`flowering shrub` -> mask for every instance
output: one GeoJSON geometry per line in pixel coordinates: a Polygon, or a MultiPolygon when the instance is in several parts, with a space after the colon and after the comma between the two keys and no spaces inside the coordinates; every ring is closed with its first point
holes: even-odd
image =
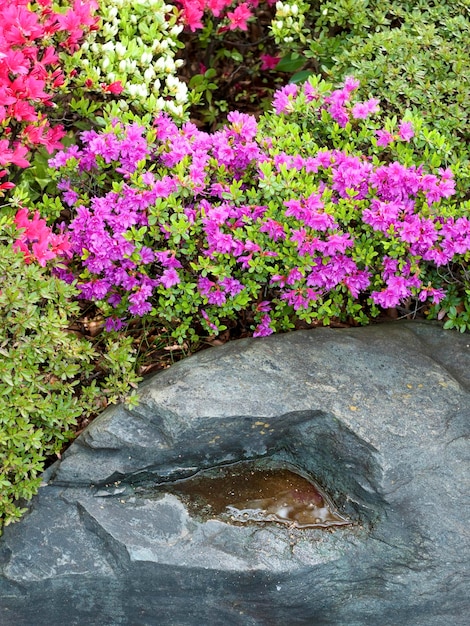
{"type": "Polygon", "coordinates": [[[84,383],[91,373],[92,347],[64,330],[67,324],[67,312],[73,314],[77,306],[67,302],[74,289],[53,276],[37,263],[25,264],[23,256],[2,239],[0,248],[0,386],[0,526],[19,517],[22,511],[18,502],[20,498],[29,499],[38,490],[46,456],[57,453],[72,434],[71,429],[77,418],[86,408],[86,392],[80,401],[76,394],[76,384],[81,379],[84,383]]]}
{"type": "Polygon", "coordinates": [[[21,231],[19,236],[13,245],[14,249],[20,250],[24,253],[25,263],[36,261],[44,268],[48,261],[60,256],[64,255],[70,250],[70,243],[67,235],[61,234],[54,234],[51,229],[46,225],[46,221],[39,217],[39,212],[35,213],[32,219],[29,219],[28,209],[20,209],[16,214],[14,222],[21,231]]]}
{"type": "Polygon", "coordinates": [[[470,26],[470,17],[467,0],[460,0],[450,3],[430,1],[390,0],[324,0],[313,2],[309,0],[284,0],[276,3],[276,15],[272,23],[271,31],[279,48],[284,64],[288,63],[292,73],[304,69],[297,74],[304,80],[306,74],[322,72],[324,78],[335,80],[353,72],[361,81],[360,95],[366,98],[369,90],[379,97],[390,115],[401,115],[406,108],[417,110],[438,130],[447,136],[450,144],[456,151],[455,159],[469,158],[468,146],[470,137],[470,87],[468,77],[470,53],[466,43],[470,26]]]}
{"type": "MultiPolygon", "coordinates": [[[[177,4],[181,6],[182,10],[182,20],[193,32],[204,27],[203,17],[205,13],[210,14],[217,19],[220,31],[235,30],[239,29],[245,32],[248,28],[248,21],[254,20],[254,15],[253,10],[259,5],[259,0],[250,0],[233,3],[233,0],[177,0],[177,4]],[[227,10],[230,8],[234,10],[227,10]]],[[[274,4],[275,0],[268,0],[268,4],[274,4]]]]}
{"type": "MultiPolygon", "coordinates": [[[[59,142],[65,133],[61,125],[51,126],[45,113],[46,109],[53,107],[53,95],[65,82],[59,59],[59,51],[63,50],[69,53],[76,50],[85,33],[95,26],[96,19],[91,15],[96,7],[95,0],[74,0],[73,6],[62,12],[52,9],[52,0],[42,0],[32,3],[25,0],[4,0],[0,10],[0,167],[7,168],[0,171],[0,178],[7,176],[9,167],[23,168],[29,166],[28,153],[40,145],[50,153],[63,145],[59,142]]],[[[2,189],[10,189],[13,183],[2,183],[2,189]]]]}
{"type": "Polygon", "coordinates": [[[299,44],[306,45],[308,40],[305,25],[306,16],[311,9],[307,2],[301,1],[302,2],[291,1],[283,2],[279,0],[276,3],[276,13],[271,25],[271,31],[276,41],[280,46],[288,48],[294,41],[299,44]]]}
{"type": "Polygon", "coordinates": [[[387,109],[393,115],[408,108],[421,111],[426,120],[432,123],[433,127],[447,136],[456,156],[470,158],[470,84],[467,71],[470,66],[470,48],[465,45],[470,27],[470,15],[467,2],[437,3],[434,7],[426,3],[419,12],[405,12],[400,27],[380,29],[365,40],[360,32],[348,38],[348,44],[335,53],[332,65],[326,73],[327,77],[339,76],[352,71],[377,95],[385,100],[387,109]]]}
{"type": "MultiPolygon", "coordinates": [[[[175,58],[178,51],[183,45],[178,37],[184,27],[179,22],[180,13],[175,7],[160,0],[108,0],[100,5],[101,28],[91,34],[76,53],[67,62],[67,67],[73,77],[75,88],[86,94],[101,94],[103,88],[120,96],[118,102],[121,111],[130,109],[139,116],[164,110],[177,117],[184,117],[187,101],[187,85],[177,77],[177,71],[184,61],[175,58]]],[[[75,98],[71,103],[71,109],[86,117],[86,100],[75,98]]]]}
{"type": "Polygon", "coordinates": [[[94,414],[110,402],[115,402],[127,394],[138,379],[135,373],[135,358],[129,338],[109,337],[101,353],[89,342],[66,329],[79,313],[75,289],[50,272],[55,257],[67,250],[67,237],[54,234],[36,214],[30,219],[25,210],[17,213],[16,224],[7,216],[0,217],[0,535],[2,526],[18,519],[23,511],[22,505],[38,491],[47,458],[59,454],[65,443],[73,437],[77,421],[94,414]]]}
{"type": "Polygon", "coordinates": [[[211,130],[219,127],[229,111],[239,108],[245,112],[259,113],[269,106],[274,88],[289,78],[285,74],[272,71],[280,59],[275,57],[276,49],[268,29],[275,11],[272,1],[227,2],[223,0],[190,0],[176,4],[182,7],[182,23],[191,24],[182,31],[180,38],[184,46],[179,55],[185,61],[180,71],[189,87],[188,98],[191,105],[191,117],[204,125],[204,129],[211,130]]]}
{"type": "Polygon", "coordinates": [[[150,132],[135,124],[125,126],[117,120],[104,132],[89,131],[82,134],[83,147],[74,146],[57,154],[50,164],[59,170],[64,203],[72,208],[74,216],[68,228],[75,261],[62,276],[70,281],[76,276],[82,297],[97,302],[108,317],[107,330],[119,329],[129,316],[155,315],[173,326],[176,338],[197,337],[198,326],[213,334],[225,328],[226,320],[243,314],[251,320],[254,336],[292,328],[294,319],[327,323],[335,319],[365,323],[382,308],[394,307],[408,299],[438,303],[446,296],[442,281],[430,278],[435,268],[469,260],[470,220],[465,215],[469,205],[453,203],[454,175],[442,162],[445,149],[430,145],[431,136],[419,119],[410,117],[398,123],[373,117],[379,108],[378,100],[355,101],[354,94],[360,84],[350,77],[339,90],[315,78],[301,88],[292,83],[275,93],[272,112],[263,116],[258,124],[253,116],[231,112],[226,127],[209,135],[188,122],[180,128],[162,113],[150,132]],[[419,160],[423,153],[427,167],[419,160]]]}

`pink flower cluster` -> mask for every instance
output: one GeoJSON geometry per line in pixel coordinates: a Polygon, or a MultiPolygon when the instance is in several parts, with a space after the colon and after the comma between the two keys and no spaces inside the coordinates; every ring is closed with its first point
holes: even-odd
{"type": "MultiPolygon", "coordinates": [[[[254,17],[252,10],[259,5],[259,0],[247,0],[240,3],[231,11],[226,10],[234,4],[233,0],[178,0],[178,3],[181,7],[183,21],[193,32],[204,27],[203,19],[205,12],[210,12],[216,18],[225,19],[226,25],[219,26],[219,32],[239,29],[245,31],[248,29],[248,21],[254,17]]],[[[274,4],[275,0],[267,0],[269,5],[274,4]]]]}
{"type": "MultiPolygon", "coordinates": [[[[57,154],[50,164],[65,171],[62,184],[67,202],[76,209],[76,216],[70,224],[72,251],[88,272],[80,271],[80,288],[84,297],[108,302],[111,306],[140,316],[151,310],[156,290],[163,296],[181,285],[191,284],[201,320],[212,330],[211,311],[240,301],[240,295],[252,300],[257,325],[255,337],[272,333],[270,302],[286,303],[296,312],[308,311],[335,290],[345,291],[354,299],[364,294],[380,307],[394,307],[408,297],[439,302],[445,294],[427,281],[424,266],[438,267],[470,251],[470,219],[449,217],[439,213],[439,203],[454,194],[453,172],[445,168],[432,175],[421,166],[406,166],[396,162],[376,165],[364,154],[350,154],[338,149],[321,149],[307,156],[277,150],[272,137],[260,135],[255,117],[232,111],[225,127],[211,134],[200,132],[192,122],[179,127],[162,113],[155,122],[156,141],[148,142],[142,127],[117,124],[110,133],[82,133],[83,149],[75,146],[57,154]],[[279,202],[263,197],[264,165],[271,167],[278,177],[296,171],[299,182],[310,178],[314,190],[307,194],[297,193],[279,202]],[[122,173],[122,185],[88,199],[79,197],[82,176],[94,178],[105,171],[122,173]],[[373,242],[375,252],[368,266],[361,260],[360,247],[364,239],[373,242]],[[354,229],[340,216],[342,206],[354,207],[354,229]],[[263,289],[252,295],[252,272],[258,272],[263,289]],[[158,221],[148,222],[158,206],[158,221]]],[[[372,114],[377,109],[377,101],[351,104],[348,98],[356,83],[350,78],[343,87],[320,99],[307,82],[302,90],[296,84],[282,88],[273,99],[276,110],[284,113],[294,109],[299,95],[317,103],[318,116],[325,108],[334,120],[363,120],[365,110],[372,114]]],[[[412,129],[408,127],[403,142],[411,139],[412,129]]]]}
{"type": "MultiPolygon", "coordinates": [[[[31,148],[41,145],[50,153],[62,146],[60,140],[65,134],[61,126],[51,127],[42,110],[52,106],[54,93],[64,84],[64,78],[58,54],[59,47],[71,52],[77,49],[86,32],[97,25],[93,13],[97,6],[96,0],[74,0],[73,5],[61,14],[53,9],[52,0],[41,0],[31,3],[26,0],[3,0],[0,7],[0,124],[2,129],[0,137],[0,166],[7,168],[12,165],[22,168],[29,166],[27,155],[31,148]]],[[[0,177],[8,175],[8,169],[2,169],[0,177]]],[[[11,184],[3,183],[3,188],[10,188],[11,184]]]]}
{"type": "Polygon", "coordinates": [[[20,235],[14,244],[14,248],[23,252],[26,263],[37,261],[39,265],[44,267],[48,261],[58,256],[65,256],[69,251],[71,246],[67,234],[54,234],[51,229],[47,226],[45,220],[41,219],[37,211],[31,219],[28,210],[23,208],[18,210],[14,221],[18,229],[22,231],[20,235]]]}
{"type": "MultiPolygon", "coordinates": [[[[361,120],[379,112],[379,99],[372,98],[366,101],[351,103],[354,92],[359,88],[359,81],[350,75],[345,81],[342,87],[331,92],[329,96],[325,97],[320,110],[325,109],[343,129],[350,120],[361,120]]],[[[293,111],[296,99],[302,92],[308,102],[318,100],[319,95],[315,88],[307,81],[302,87],[296,84],[291,83],[276,92],[273,101],[273,107],[277,114],[283,113],[287,114],[293,111]]],[[[399,138],[408,141],[413,137],[413,130],[408,122],[402,122],[400,126],[399,138]]],[[[393,135],[389,134],[392,142],[395,138],[393,135]]],[[[380,132],[386,131],[379,131],[379,138],[381,137],[380,132]]],[[[378,145],[388,145],[383,143],[378,145]]]]}

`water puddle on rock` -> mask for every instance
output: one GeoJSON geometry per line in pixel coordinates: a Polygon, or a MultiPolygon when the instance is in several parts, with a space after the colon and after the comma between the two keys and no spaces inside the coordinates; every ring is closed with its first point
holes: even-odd
{"type": "Polygon", "coordinates": [[[190,477],[155,487],[158,492],[172,493],[177,496],[184,502],[191,514],[206,520],[217,518],[229,523],[236,524],[267,522],[281,523],[297,528],[327,528],[347,525],[352,523],[336,511],[330,499],[311,481],[298,473],[290,466],[268,467],[260,465],[255,461],[237,463],[201,471],[190,477]]]}

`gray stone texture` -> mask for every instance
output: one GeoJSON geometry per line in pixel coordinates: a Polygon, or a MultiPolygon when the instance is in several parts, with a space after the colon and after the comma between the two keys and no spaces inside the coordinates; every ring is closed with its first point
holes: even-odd
{"type": "Polygon", "coordinates": [[[443,330],[433,323],[405,322],[354,329],[319,329],[229,343],[200,353],[150,378],[139,387],[140,405],[131,411],[120,405],[106,410],[46,473],[45,483],[23,520],[5,529],[0,542],[0,623],[4,626],[252,626],[445,626],[468,626],[470,613],[468,517],[468,428],[470,412],[470,336],[443,330]],[[355,524],[330,531],[319,529],[291,529],[276,523],[234,527],[216,519],[198,520],[175,495],[152,496],[152,486],[226,463],[264,457],[293,464],[316,479],[342,513],[350,517],[355,524]]]}

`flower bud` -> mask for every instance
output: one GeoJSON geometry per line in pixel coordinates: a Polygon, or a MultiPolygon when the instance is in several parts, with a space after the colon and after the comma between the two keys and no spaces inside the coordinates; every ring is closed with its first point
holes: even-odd
{"type": "Polygon", "coordinates": [[[149,51],[144,51],[141,56],[141,58],[140,60],[143,65],[148,65],[152,60],[152,53],[149,51]]]}
{"type": "Polygon", "coordinates": [[[123,42],[118,41],[115,45],[115,49],[116,53],[119,58],[123,58],[125,56],[126,52],[126,47],[121,43],[123,42]]]}
{"type": "Polygon", "coordinates": [[[155,72],[152,66],[149,66],[144,72],[144,79],[146,83],[149,83],[155,75],[155,72]]]}

